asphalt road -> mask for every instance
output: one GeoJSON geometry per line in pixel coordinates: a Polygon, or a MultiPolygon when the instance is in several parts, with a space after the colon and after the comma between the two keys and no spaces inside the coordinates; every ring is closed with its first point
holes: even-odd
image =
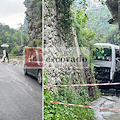
{"type": "Polygon", "coordinates": [[[28,76],[25,76],[23,70],[22,65],[21,67],[6,63],[1,63],[0,61],[0,120],[42,120],[42,88],[37,82],[37,80],[32,77],[28,76]]]}

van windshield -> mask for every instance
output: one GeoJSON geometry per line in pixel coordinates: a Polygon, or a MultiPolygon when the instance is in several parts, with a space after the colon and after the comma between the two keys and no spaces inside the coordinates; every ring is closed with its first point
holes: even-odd
{"type": "Polygon", "coordinates": [[[107,61],[111,61],[112,59],[111,60],[112,56],[112,51],[111,47],[107,48],[99,47],[95,47],[94,51],[93,52],[94,60],[100,60],[107,61]]]}

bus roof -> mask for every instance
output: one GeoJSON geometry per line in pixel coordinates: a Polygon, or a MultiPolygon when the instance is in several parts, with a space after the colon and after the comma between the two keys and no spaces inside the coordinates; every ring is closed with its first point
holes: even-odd
{"type": "Polygon", "coordinates": [[[110,47],[108,46],[113,47],[116,49],[119,49],[119,46],[117,45],[112,44],[108,43],[96,43],[93,45],[98,46],[103,46],[110,47]]]}

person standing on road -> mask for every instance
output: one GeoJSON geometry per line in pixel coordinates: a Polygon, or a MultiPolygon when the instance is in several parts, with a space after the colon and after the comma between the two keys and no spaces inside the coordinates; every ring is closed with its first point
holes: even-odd
{"type": "Polygon", "coordinates": [[[1,61],[4,62],[5,62],[6,54],[6,50],[4,48],[3,52],[3,56],[1,61]]]}
{"type": "Polygon", "coordinates": [[[6,49],[6,56],[9,64],[9,59],[8,52],[6,49]]]}

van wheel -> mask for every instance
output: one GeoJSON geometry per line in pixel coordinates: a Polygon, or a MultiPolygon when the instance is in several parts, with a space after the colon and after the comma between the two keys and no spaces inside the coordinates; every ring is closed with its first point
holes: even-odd
{"type": "Polygon", "coordinates": [[[24,74],[27,75],[28,75],[27,70],[25,65],[24,67],[24,74]]]}
{"type": "Polygon", "coordinates": [[[42,85],[42,72],[43,71],[39,70],[37,75],[37,79],[39,84],[42,85]]]}

